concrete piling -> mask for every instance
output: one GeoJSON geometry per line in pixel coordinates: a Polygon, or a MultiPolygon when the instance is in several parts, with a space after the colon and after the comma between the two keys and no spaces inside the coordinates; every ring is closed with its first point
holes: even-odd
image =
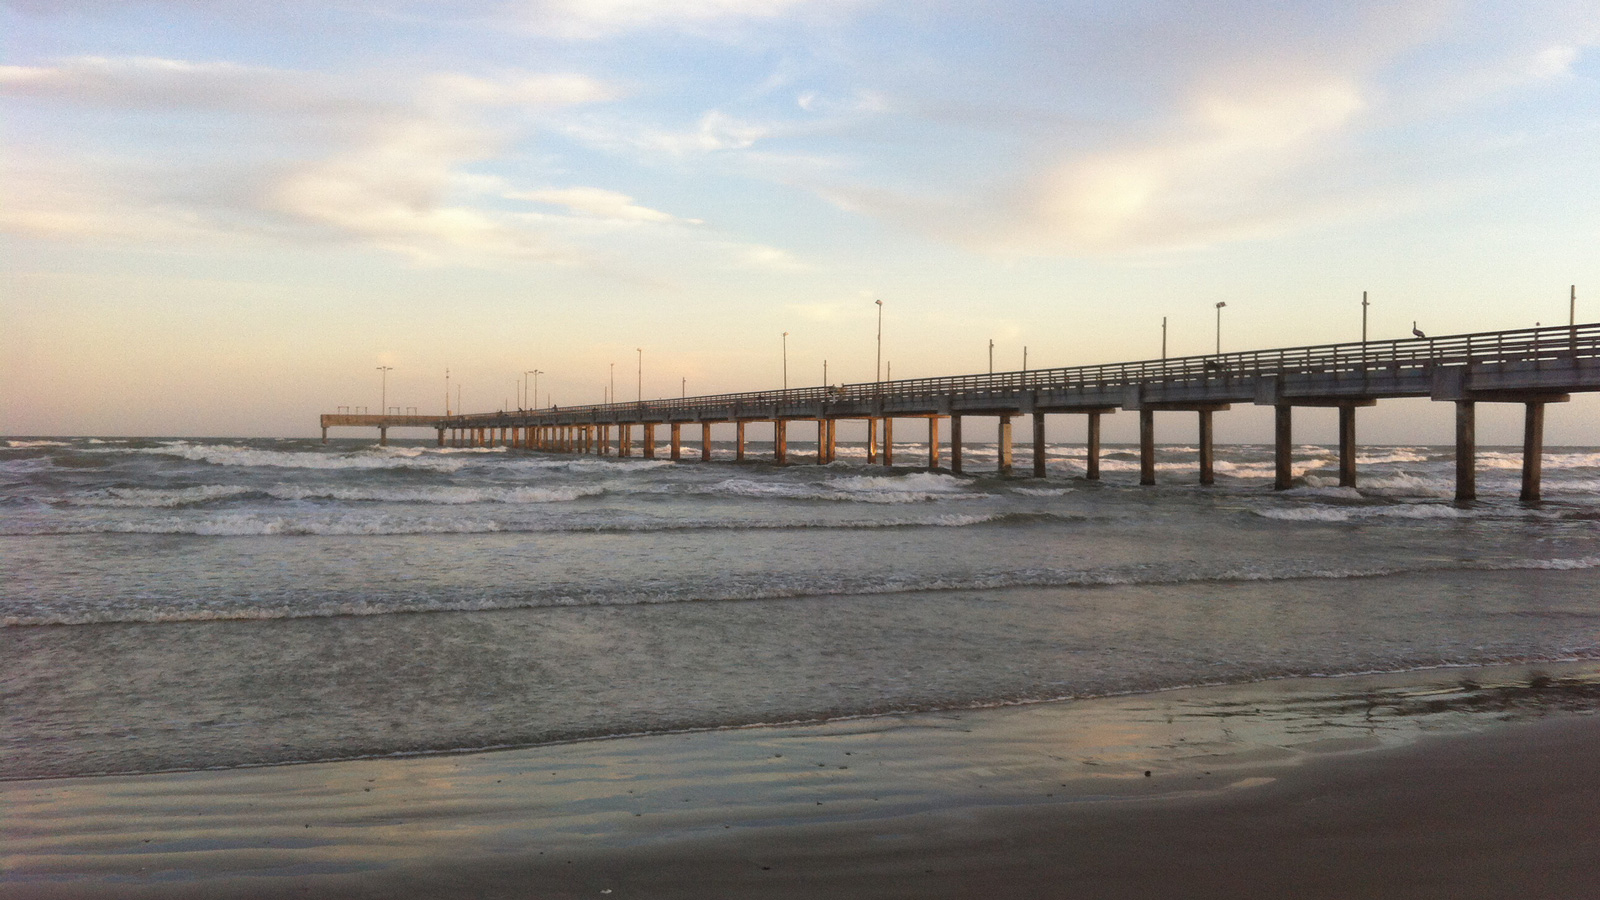
{"type": "Polygon", "coordinates": [[[951,468],[952,473],[958,475],[963,474],[962,457],[962,416],[953,414],[950,417],[950,446],[951,468]]]}
{"type": "Polygon", "coordinates": [[[1140,485],[1152,485],[1156,484],[1154,449],[1154,410],[1142,407],[1139,411],[1140,455],[1140,485]]]}

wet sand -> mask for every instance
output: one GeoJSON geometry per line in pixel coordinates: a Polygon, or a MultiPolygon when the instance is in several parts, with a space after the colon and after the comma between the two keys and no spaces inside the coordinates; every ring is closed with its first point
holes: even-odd
{"type": "Polygon", "coordinates": [[[642,737],[456,756],[355,761],[242,770],[0,783],[0,898],[339,897],[957,898],[999,893],[1030,897],[1583,898],[1600,891],[1600,669],[1587,663],[1277,682],[961,712],[891,716],[823,724],[642,737]]]}

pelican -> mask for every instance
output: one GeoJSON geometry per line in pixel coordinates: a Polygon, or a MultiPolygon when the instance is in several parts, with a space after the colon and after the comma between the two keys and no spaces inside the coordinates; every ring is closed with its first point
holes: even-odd
{"type": "Polygon", "coordinates": [[[1417,326],[1416,320],[1413,324],[1412,334],[1417,338],[1424,338],[1427,336],[1417,326]]]}

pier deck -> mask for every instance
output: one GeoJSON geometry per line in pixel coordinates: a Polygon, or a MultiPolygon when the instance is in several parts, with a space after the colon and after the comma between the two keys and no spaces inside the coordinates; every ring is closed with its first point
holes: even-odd
{"type": "Polygon", "coordinates": [[[710,426],[720,423],[736,424],[735,459],[745,459],[745,424],[773,422],[775,462],[788,463],[787,427],[798,420],[817,424],[818,463],[833,461],[836,421],[854,418],[868,422],[868,463],[893,464],[893,421],[906,418],[927,420],[927,466],[941,468],[940,422],[948,420],[949,470],[962,473],[963,416],[998,417],[999,471],[1013,472],[1012,417],[1032,416],[1033,476],[1044,477],[1044,423],[1046,414],[1079,414],[1088,416],[1086,478],[1098,478],[1100,416],[1124,410],[1140,415],[1141,483],[1154,484],[1154,413],[1184,411],[1200,416],[1200,483],[1212,483],[1212,416],[1238,403],[1275,407],[1275,488],[1291,486],[1292,410],[1296,405],[1339,408],[1340,484],[1355,486],[1355,410],[1386,398],[1419,397],[1456,404],[1456,498],[1475,499],[1475,407],[1479,401],[1525,404],[1522,500],[1538,501],[1545,404],[1566,401],[1571,393],[1600,390],[1600,323],[1398,340],[1345,343],[1061,368],[825,386],[555,408],[444,416],[322,415],[323,441],[330,426],[378,427],[383,441],[390,427],[434,428],[441,446],[507,446],[542,451],[632,455],[636,430],[644,457],[655,457],[657,428],[668,426],[671,459],[681,459],[683,425],[700,426],[700,458],[711,459],[710,426]]]}

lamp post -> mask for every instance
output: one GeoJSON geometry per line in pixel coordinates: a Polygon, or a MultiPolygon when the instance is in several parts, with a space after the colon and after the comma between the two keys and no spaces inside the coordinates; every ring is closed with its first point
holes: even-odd
{"type": "Polygon", "coordinates": [[[615,385],[615,373],[614,375],[615,362],[609,364],[610,377],[609,380],[609,395],[611,404],[616,402],[615,385]]]}
{"type": "Polygon", "coordinates": [[[642,403],[642,348],[635,348],[638,355],[638,369],[637,380],[638,402],[642,403]]]}
{"type": "Polygon", "coordinates": [[[789,333],[786,331],[782,333],[782,385],[784,390],[787,390],[787,337],[789,333]]]}
{"type": "Polygon", "coordinates": [[[1023,349],[1023,362],[1022,371],[1027,373],[1028,367],[1028,348],[1026,344],[1023,349]]]}
{"type": "Polygon", "coordinates": [[[829,384],[828,377],[828,362],[825,358],[823,361],[823,384],[825,387],[829,384]]]}
{"type": "Polygon", "coordinates": [[[1363,291],[1362,305],[1362,335],[1361,340],[1364,346],[1368,340],[1368,310],[1369,304],[1367,291],[1363,291]]]}
{"type": "Polygon", "coordinates": [[[544,373],[540,370],[530,370],[524,374],[532,375],[533,379],[532,385],[533,389],[533,395],[530,401],[530,409],[537,408],[538,402],[537,380],[539,375],[544,373]]]}
{"type": "Polygon", "coordinates": [[[387,372],[392,370],[392,367],[386,366],[378,366],[377,369],[382,373],[381,378],[381,396],[380,415],[387,415],[386,396],[386,384],[387,372]]]}
{"type": "Polygon", "coordinates": [[[1163,315],[1162,324],[1161,359],[1164,361],[1167,357],[1168,318],[1163,315]]]}
{"type": "Polygon", "coordinates": [[[993,339],[989,339],[988,344],[988,373],[992,375],[993,373],[993,357],[994,343],[993,339]]]}
{"type": "Polygon", "coordinates": [[[1216,354],[1220,357],[1220,322],[1221,310],[1227,305],[1226,302],[1220,301],[1215,304],[1216,311],[1216,354]]]}
{"type": "Polygon", "coordinates": [[[680,394],[680,400],[686,400],[686,376],[681,377],[680,394]]]}
{"type": "Polygon", "coordinates": [[[450,408],[450,375],[448,367],[445,368],[445,414],[447,417],[451,415],[450,408]]]}
{"type": "Polygon", "coordinates": [[[882,299],[875,299],[875,304],[878,308],[877,339],[877,355],[875,361],[875,381],[882,382],[882,372],[881,363],[882,355],[881,351],[883,303],[882,299]]]}

